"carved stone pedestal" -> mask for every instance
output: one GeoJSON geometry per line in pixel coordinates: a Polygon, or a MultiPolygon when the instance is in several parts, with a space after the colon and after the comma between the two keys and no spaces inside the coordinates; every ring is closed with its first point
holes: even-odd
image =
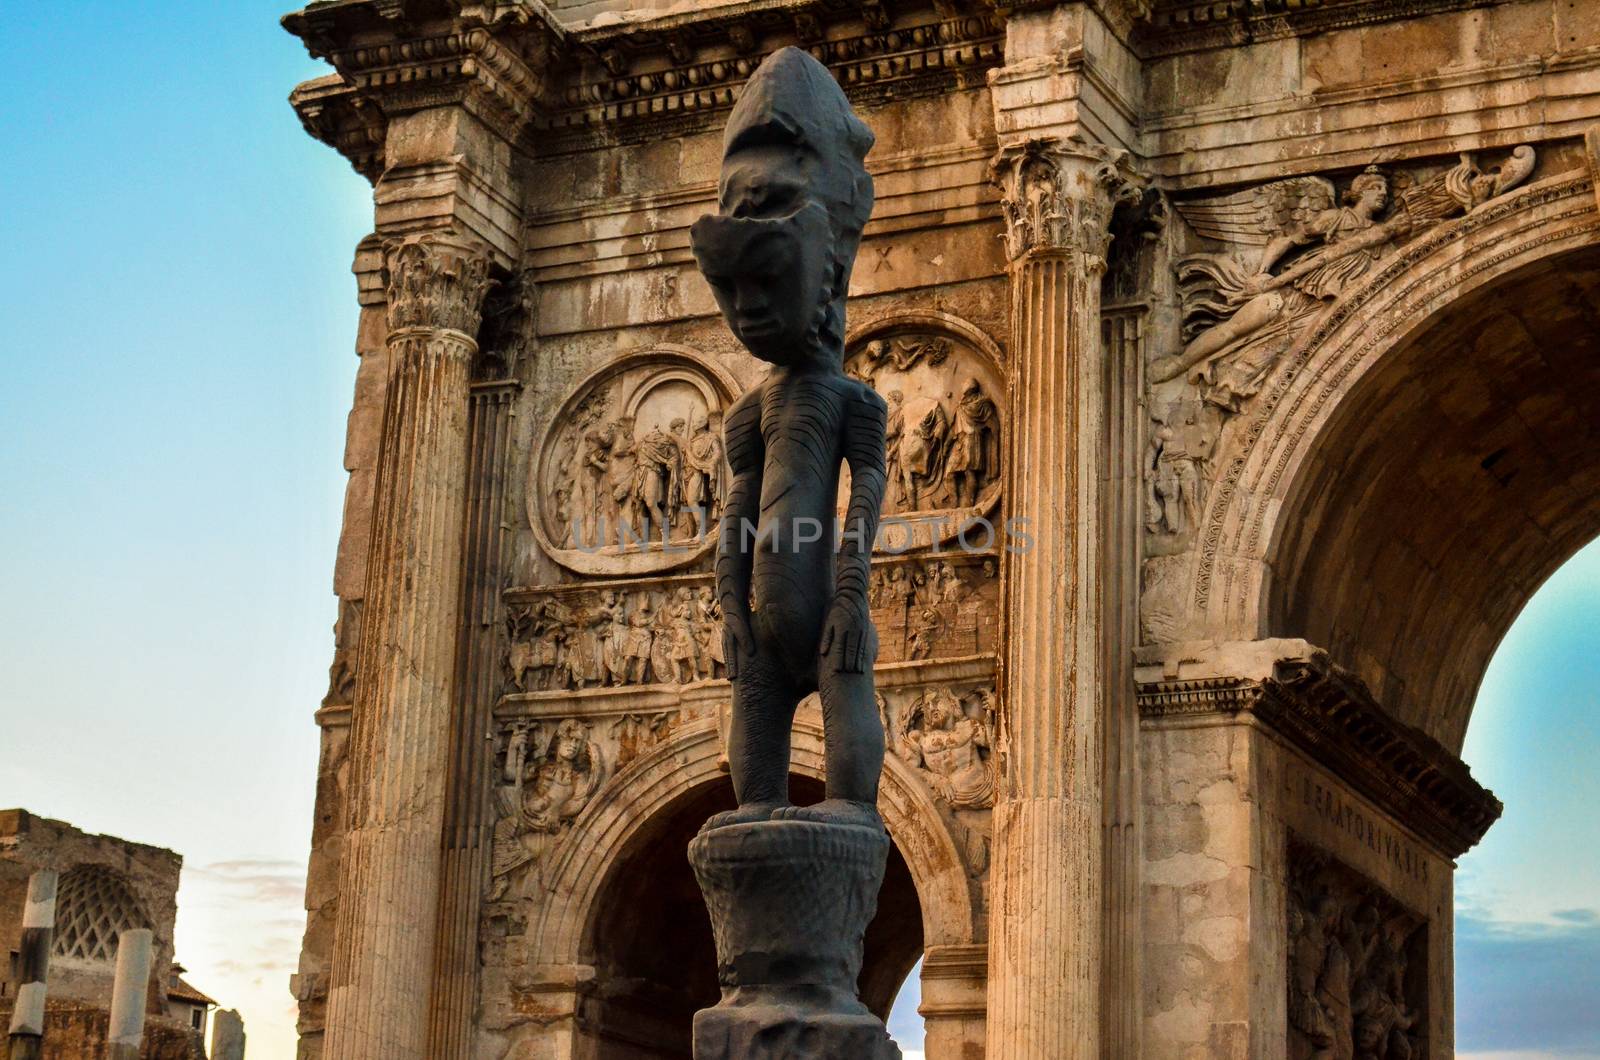
{"type": "Polygon", "coordinates": [[[856,998],[864,931],[874,913],[890,841],[882,829],[798,821],[776,821],[727,826],[702,833],[690,843],[689,856],[707,904],[715,938],[722,1001],[694,1016],[695,1060],[796,1060],[850,1057],[865,1060],[897,1060],[901,1055],[880,1021],[856,998]]]}

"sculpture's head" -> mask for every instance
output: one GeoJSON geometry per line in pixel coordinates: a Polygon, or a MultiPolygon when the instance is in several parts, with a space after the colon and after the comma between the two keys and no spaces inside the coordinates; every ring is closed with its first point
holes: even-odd
{"type": "Polygon", "coordinates": [[[1369,166],[1354,179],[1344,198],[1347,205],[1358,207],[1365,215],[1370,217],[1380,213],[1387,204],[1389,193],[1389,182],[1387,176],[1376,166],[1369,166]]]}
{"type": "Polygon", "coordinates": [[[585,747],[587,732],[580,723],[573,719],[566,719],[558,728],[552,750],[555,758],[565,762],[575,762],[580,758],[585,747]]]}
{"type": "Polygon", "coordinates": [[[690,230],[694,254],[734,335],[757,357],[778,365],[797,365],[822,359],[842,363],[846,290],[861,234],[873,205],[873,186],[863,161],[874,139],[825,67],[803,51],[790,47],[773,54],[752,74],[732,112],[725,134],[717,214],[701,217],[690,230]]]}

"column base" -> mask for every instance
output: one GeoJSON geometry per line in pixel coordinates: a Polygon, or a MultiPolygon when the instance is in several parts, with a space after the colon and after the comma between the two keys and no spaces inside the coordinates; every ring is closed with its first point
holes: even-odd
{"type": "Polygon", "coordinates": [[[840,1057],[898,1060],[900,1053],[881,1022],[855,996],[865,929],[874,912],[890,843],[884,829],[804,821],[767,821],[727,826],[702,833],[690,843],[689,856],[708,907],[717,949],[721,1003],[694,1016],[694,1060],[829,1060],[840,1057]]]}

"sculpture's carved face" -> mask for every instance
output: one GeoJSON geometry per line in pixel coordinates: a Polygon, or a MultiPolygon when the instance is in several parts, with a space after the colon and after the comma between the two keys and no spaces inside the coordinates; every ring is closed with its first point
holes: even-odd
{"type": "Polygon", "coordinates": [[[831,234],[825,209],[808,201],[790,213],[775,217],[715,215],[700,219],[691,230],[695,256],[734,335],[755,356],[774,365],[795,366],[816,357],[815,332],[824,305],[832,292],[830,261],[831,234]]]}
{"type": "Polygon", "coordinates": [[[937,729],[943,729],[948,727],[953,719],[954,715],[950,705],[943,696],[933,695],[924,707],[927,720],[931,727],[937,729]]]}

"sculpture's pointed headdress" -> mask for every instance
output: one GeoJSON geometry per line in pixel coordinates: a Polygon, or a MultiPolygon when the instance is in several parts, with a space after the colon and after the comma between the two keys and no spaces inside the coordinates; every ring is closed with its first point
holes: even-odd
{"type": "Polygon", "coordinates": [[[871,213],[874,199],[872,179],[863,162],[875,139],[870,129],[853,113],[848,100],[826,67],[801,49],[786,47],[768,57],[746,83],[725,128],[718,216],[702,218],[691,231],[698,253],[732,245],[750,234],[740,230],[755,223],[804,222],[809,207],[826,215],[832,275],[818,328],[835,352],[842,345],[846,288],[864,226],[871,213]],[[750,180],[750,168],[780,164],[790,176],[799,175],[800,187],[796,194],[769,194],[763,180],[750,180]]]}
{"type": "MultiPolygon", "coordinates": [[[[851,245],[851,255],[872,208],[874,198],[871,178],[863,162],[875,139],[870,129],[854,114],[849,102],[827,68],[803,50],[788,46],[767,58],[747,82],[731,114],[724,136],[724,164],[748,148],[776,146],[798,149],[805,157],[809,197],[826,208],[836,240],[851,245]]],[[[720,202],[722,213],[739,216],[740,203],[720,202]]]]}

